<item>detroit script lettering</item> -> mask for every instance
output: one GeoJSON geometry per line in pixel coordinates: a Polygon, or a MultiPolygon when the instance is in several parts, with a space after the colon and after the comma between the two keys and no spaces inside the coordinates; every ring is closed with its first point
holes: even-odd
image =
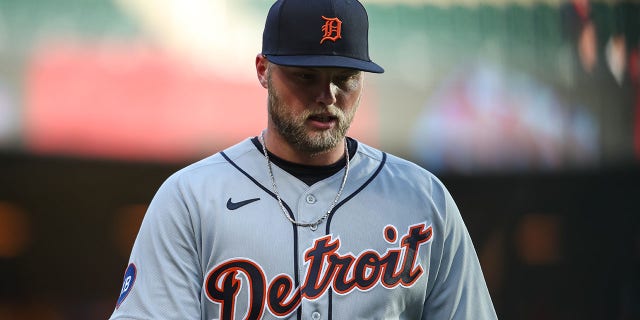
{"type": "MultiPolygon", "coordinates": [[[[338,294],[345,295],[356,289],[366,291],[379,284],[389,289],[399,286],[409,287],[424,274],[423,267],[416,263],[420,246],[432,239],[432,227],[422,223],[409,227],[407,234],[402,237],[397,248],[389,248],[383,255],[371,249],[356,255],[338,253],[341,245],[339,238],[334,239],[329,235],[316,239],[312,247],[305,251],[306,278],[300,287],[294,289],[294,281],[290,275],[280,274],[267,283],[267,276],[258,263],[245,258],[236,258],[228,260],[216,266],[208,273],[205,283],[206,294],[211,301],[220,305],[220,319],[234,319],[236,310],[235,300],[240,290],[242,278],[238,276],[241,272],[246,278],[248,283],[243,284],[248,287],[250,300],[246,313],[246,319],[261,319],[266,305],[270,313],[281,318],[292,313],[298,308],[303,299],[312,300],[319,298],[330,288],[338,294]]],[[[397,229],[393,226],[387,226],[382,234],[389,243],[396,243],[397,229]]]]}

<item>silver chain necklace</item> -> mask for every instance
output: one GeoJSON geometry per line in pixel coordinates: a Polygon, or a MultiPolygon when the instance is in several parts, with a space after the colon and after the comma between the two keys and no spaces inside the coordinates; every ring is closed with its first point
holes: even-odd
{"type": "Polygon", "coordinates": [[[345,139],[345,156],[346,160],[345,171],[340,187],[335,198],[330,206],[325,213],[316,221],[312,223],[310,222],[305,222],[297,221],[290,217],[285,207],[279,194],[272,168],[272,165],[268,153],[263,131],[260,136],[260,141],[262,144],[263,152],[267,162],[268,171],[271,179],[274,194],[275,194],[284,217],[296,226],[304,227],[308,227],[314,232],[320,224],[327,218],[339,200],[346,184],[348,175],[350,162],[347,144],[345,139]]]}

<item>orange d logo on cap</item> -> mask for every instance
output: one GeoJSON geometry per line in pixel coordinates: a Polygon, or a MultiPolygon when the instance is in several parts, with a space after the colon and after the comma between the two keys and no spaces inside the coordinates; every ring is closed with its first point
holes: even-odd
{"type": "Polygon", "coordinates": [[[334,42],[341,37],[341,27],[342,21],[337,18],[329,18],[322,16],[325,22],[321,29],[324,33],[323,37],[320,42],[321,45],[325,40],[330,40],[334,42]]]}

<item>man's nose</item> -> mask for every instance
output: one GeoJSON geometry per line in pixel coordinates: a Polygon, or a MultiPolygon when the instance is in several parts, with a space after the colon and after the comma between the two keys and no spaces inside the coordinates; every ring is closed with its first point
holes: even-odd
{"type": "Polygon", "coordinates": [[[338,87],[334,83],[330,81],[326,81],[319,85],[318,93],[315,101],[323,105],[331,105],[335,104],[336,100],[336,94],[338,87]]]}

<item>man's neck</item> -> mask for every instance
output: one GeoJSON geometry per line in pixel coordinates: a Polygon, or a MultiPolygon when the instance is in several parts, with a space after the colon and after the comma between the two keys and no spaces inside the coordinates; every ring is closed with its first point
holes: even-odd
{"type": "Polygon", "coordinates": [[[290,144],[281,136],[277,132],[266,130],[264,133],[264,138],[268,151],[282,159],[293,163],[316,166],[324,166],[334,164],[344,157],[345,153],[345,141],[343,140],[330,150],[320,153],[309,153],[300,151],[290,144]]]}
{"type": "MultiPolygon", "coordinates": [[[[337,162],[327,166],[316,166],[292,163],[282,159],[273,153],[269,152],[270,161],[275,165],[286,171],[310,186],[317,182],[325,179],[333,175],[344,168],[346,164],[346,156],[337,162]]],[[[358,145],[357,141],[351,138],[346,138],[347,143],[347,147],[349,151],[349,158],[353,159],[357,151],[358,145]]],[[[251,140],[259,152],[263,153],[263,146],[259,137],[251,138],[251,140]]]]}

